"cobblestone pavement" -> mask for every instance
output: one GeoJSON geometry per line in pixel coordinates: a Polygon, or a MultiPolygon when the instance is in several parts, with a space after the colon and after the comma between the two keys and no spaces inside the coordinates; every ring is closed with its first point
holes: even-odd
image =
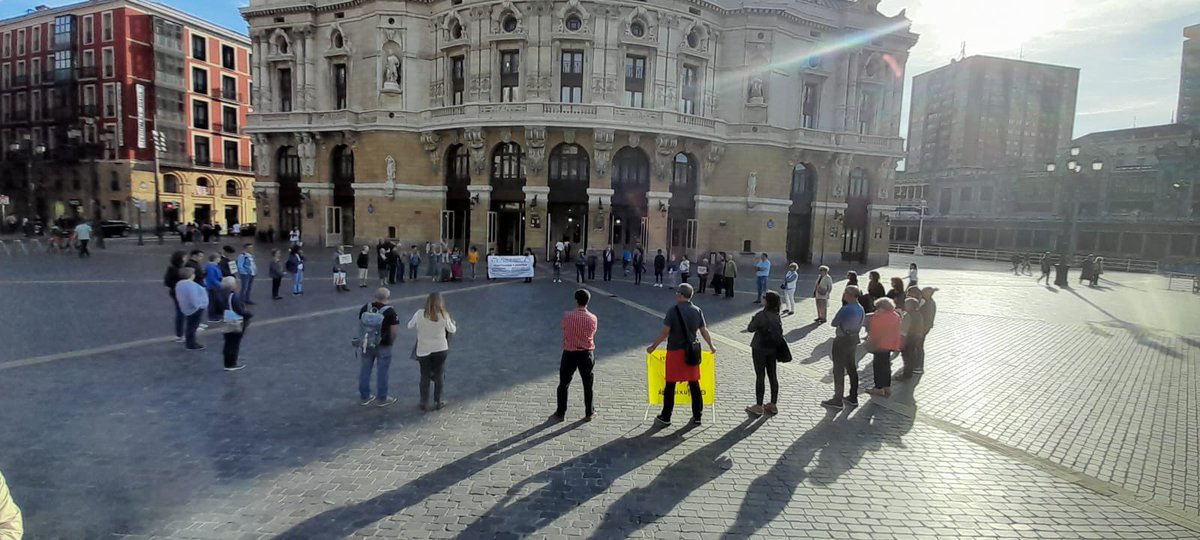
{"type": "MultiPolygon", "coordinates": [[[[654,336],[671,291],[604,283],[592,307],[601,319],[597,371],[598,421],[584,424],[577,382],[566,424],[542,423],[553,407],[559,341],[557,318],[570,304],[571,283],[408,284],[394,288],[399,311],[406,316],[428,290],[443,290],[461,326],[447,367],[447,410],[426,414],[416,410],[415,365],[399,353],[392,366],[392,392],[401,402],[387,409],[358,407],[354,382],[357,366],[345,342],[365,293],[336,294],[312,272],[305,298],[261,303],[242,349],[250,367],[234,374],[220,371],[219,336],[202,336],[210,350],[187,354],[167,339],[169,306],[158,283],[162,252],[112,249],[90,261],[0,260],[0,427],[0,465],[27,514],[28,538],[444,538],[587,537],[720,538],[1197,538],[1187,511],[1195,506],[1196,475],[1195,339],[1183,331],[1148,328],[1164,309],[1188,318],[1191,295],[1161,304],[1152,279],[1113,277],[1138,289],[1051,293],[996,270],[923,269],[922,281],[938,287],[941,310],[924,380],[889,399],[833,414],[815,405],[831,393],[826,380],[829,329],[804,327],[807,300],[787,323],[798,361],[781,369],[781,415],[752,423],[744,418],[754,384],[742,328],[752,310],[749,297],[699,300],[719,338],[718,405],[700,428],[647,429],[643,346],[654,336]],[[1088,301],[1122,317],[1129,325],[1102,324],[1088,301]],[[1133,491],[1136,501],[1104,488],[1109,484],[1133,491]]],[[[396,351],[412,345],[406,331],[396,351]]]]}

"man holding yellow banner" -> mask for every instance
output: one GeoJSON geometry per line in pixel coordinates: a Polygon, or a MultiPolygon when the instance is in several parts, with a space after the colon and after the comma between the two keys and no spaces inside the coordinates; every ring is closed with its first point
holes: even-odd
{"type": "MultiPolygon", "coordinates": [[[[661,331],[655,340],[647,349],[647,354],[654,358],[658,346],[666,339],[665,367],[661,372],[653,368],[657,365],[650,359],[648,370],[653,385],[657,373],[663,373],[662,412],[655,419],[656,424],[664,427],[670,425],[676,394],[676,382],[687,382],[693,414],[692,424],[700,426],[704,402],[712,403],[715,387],[715,348],[706,326],[702,310],[691,302],[694,292],[691,284],[682,284],[676,291],[676,304],[667,311],[661,331]],[[711,374],[707,379],[711,386],[707,392],[701,391],[702,367],[706,365],[711,374]],[[707,342],[710,352],[706,359],[702,353],[697,333],[707,342]]],[[[652,403],[656,400],[651,391],[652,403]]]]}

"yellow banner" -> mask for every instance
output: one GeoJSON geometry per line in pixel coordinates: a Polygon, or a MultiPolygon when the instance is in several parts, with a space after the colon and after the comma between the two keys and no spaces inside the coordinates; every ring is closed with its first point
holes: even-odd
{"type": "MultiPolygon", "coordinates": [[[[647,355],[648,400],[650,405],[661,405],[663,401],[663,393],[666,381],[666,350],[659,349],[647,355]]],[[[704,405],[713,405],[715,401],[715,360],[712,352],[705,350],[702,354],[700,369],[700,384],[704,405]]],[[[676,384],[675,393],[675,404],[691,404],[690,392],[686,383],[676,384]]]]}

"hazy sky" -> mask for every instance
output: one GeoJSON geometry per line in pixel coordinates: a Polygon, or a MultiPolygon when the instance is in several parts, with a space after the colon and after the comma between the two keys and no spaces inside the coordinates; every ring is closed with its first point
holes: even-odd
{"type": "MultiPolygon", "coordinates": [[[[913,21],[913,30],[922,35],[908,62],[908,77],[942,65],[958,55],[961,42],[966,41],[967,55],[984,54],[1079,67],[1081,72],[1075,136],[1102,130],[1168,123],[1177,104],[1183,26],[1200,24],[1200,0],[883,0],[879,10],[889,16],[907,8],[907,17],[913,21]]],[[[246,0],[164,0],[169,4],[193,13],[209,21],[245,32],[245,24],[237,10],[246,0]]],[[[61,5],[70,2],[49,0],[0,0],[0,17],[12,17],[38,4],[61,5]]],[[[907,110],[901,134],[906,136],[907,110]]]]}

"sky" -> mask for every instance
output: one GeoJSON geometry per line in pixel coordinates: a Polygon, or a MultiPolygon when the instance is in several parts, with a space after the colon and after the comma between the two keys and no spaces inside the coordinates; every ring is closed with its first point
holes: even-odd
{"type": "MultiPolygon", "coordinates": [[[[1170,123],[1177,103],[1183,27],[1200,23],[1200,0],[883,0],[878,9],[889,16],[904,9],[920,39],[909,57],[904,114],[900,136],[907,136],[907,101],[912,76],[946,64],[960,54],[961,43],[966,41],[966,55],[985,54],[1081,68],[1075,137],[1097,131],[1170,123]]],[[[238,11],[247,0],[160,0],[220,25],[244,32],[246,26],[238,11]]],[[[50,0],[0,0],[0,18],[15,16],[39,4],[60,5],[71,2],[50,0]]]]}

